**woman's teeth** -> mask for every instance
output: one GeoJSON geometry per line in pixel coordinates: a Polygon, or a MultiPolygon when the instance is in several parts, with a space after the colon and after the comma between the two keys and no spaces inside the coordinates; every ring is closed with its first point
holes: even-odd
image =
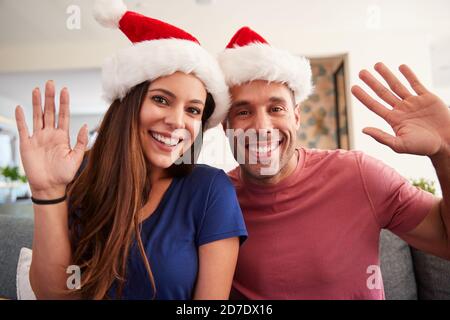
{"type": "Polygon", "coordinates": [[[181,139],[177,138],[166,137],[160,134],[152,132],[150,132],[151,136],[158,141],[163,143],[168,146],[175,146],[181,141],[179,140],[181,139]]]}

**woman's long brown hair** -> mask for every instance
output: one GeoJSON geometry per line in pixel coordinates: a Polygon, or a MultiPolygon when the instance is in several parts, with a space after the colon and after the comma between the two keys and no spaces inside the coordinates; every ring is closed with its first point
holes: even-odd
{"type": "MultiPolygon", "coordinates": [[[[100,126],[96,140],[92,148],[86,152],[86,166],[68,187],[69,203],[69,216],[71,220],[72,263],[79,266],[82,272],[81,287],[77,292],[84,299],[108,299],[108,292],[112,285],[116,284],[116,297],[121,297],[126,277],[127,262],[131,245],[136,241],[153,289],[153,299],[156,294],[155,282],[141,238],[140,211],[147,202],[151,186],[149,179],[149,167],[142,149],[139,132],[139,121],[140,109],[148,91],[149,81],[136,86],[121,100],[114,101],[107,111],[100,126]]],[[[192,168],[192,164],[173,165],[167,170],[171,176],[186,175],[192,168]]],[[[202,118],[202,129],[215,107],[212,96],[208,94],[202,118]]],[[[193,148],[189,151],[195,157],[193,148]]]]}

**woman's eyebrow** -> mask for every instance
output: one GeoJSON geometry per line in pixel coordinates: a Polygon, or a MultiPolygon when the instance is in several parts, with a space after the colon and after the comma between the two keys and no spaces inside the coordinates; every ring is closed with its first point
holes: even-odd
{"type": "MultiPolygon", "coordinates": [[[[152,92],[157,91],[164,93],[170,97],[174,99],[176,99],[176,95],[170,91],[165,89],[160,88],[156,88],[154,89],[148,90],[148,92],[152,92]]],[[[195,99],[188,101],[191,103],[192,103],[204,105],[204,102],[200,100],[196,99],[195,99]]]]}
{"type": "Polygon", "coordinates": [[[147,91],[150,92],[159,91],[164,93],[172,98],[176,98],[176,95],[173,93],[165,89],[160,88],[157,88],[153,89],[147,91]]]}
{"type": "Polygon", "coordinates": [[[200,100],[196,99],[192,99],[194,100],[191,100],[188,102],[192,103],[204,105],[204,102],[200,100]]]}

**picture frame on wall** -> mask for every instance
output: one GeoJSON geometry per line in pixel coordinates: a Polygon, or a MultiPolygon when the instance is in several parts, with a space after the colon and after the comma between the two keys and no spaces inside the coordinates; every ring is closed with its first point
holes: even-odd
{"type": "Polygon", "coordinates": [[[349,133],[349,118],[347,89],[346,55],[335,56],[318,58],[310,58],[311,65],[313,76],[314,93],[301,105],[301,127],[298,133],[298,143],[302,146],[309,148],[326,149],[351,149],[349,133]]]}

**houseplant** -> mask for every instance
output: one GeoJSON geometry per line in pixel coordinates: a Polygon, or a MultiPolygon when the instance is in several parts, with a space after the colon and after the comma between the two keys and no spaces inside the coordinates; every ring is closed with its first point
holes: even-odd
{"type": "Polygon", "coordinates": [[[1,196],[0,202],[12,202],[16,201],[18,195],[25,195],[26,198],[28,198],[28,185],[26,184],[27,180],[26,176],[20,174],[19,167],[15,166],[6,166],[4,167],[0,167],[0,189],[2,197],[1,196]]]}

